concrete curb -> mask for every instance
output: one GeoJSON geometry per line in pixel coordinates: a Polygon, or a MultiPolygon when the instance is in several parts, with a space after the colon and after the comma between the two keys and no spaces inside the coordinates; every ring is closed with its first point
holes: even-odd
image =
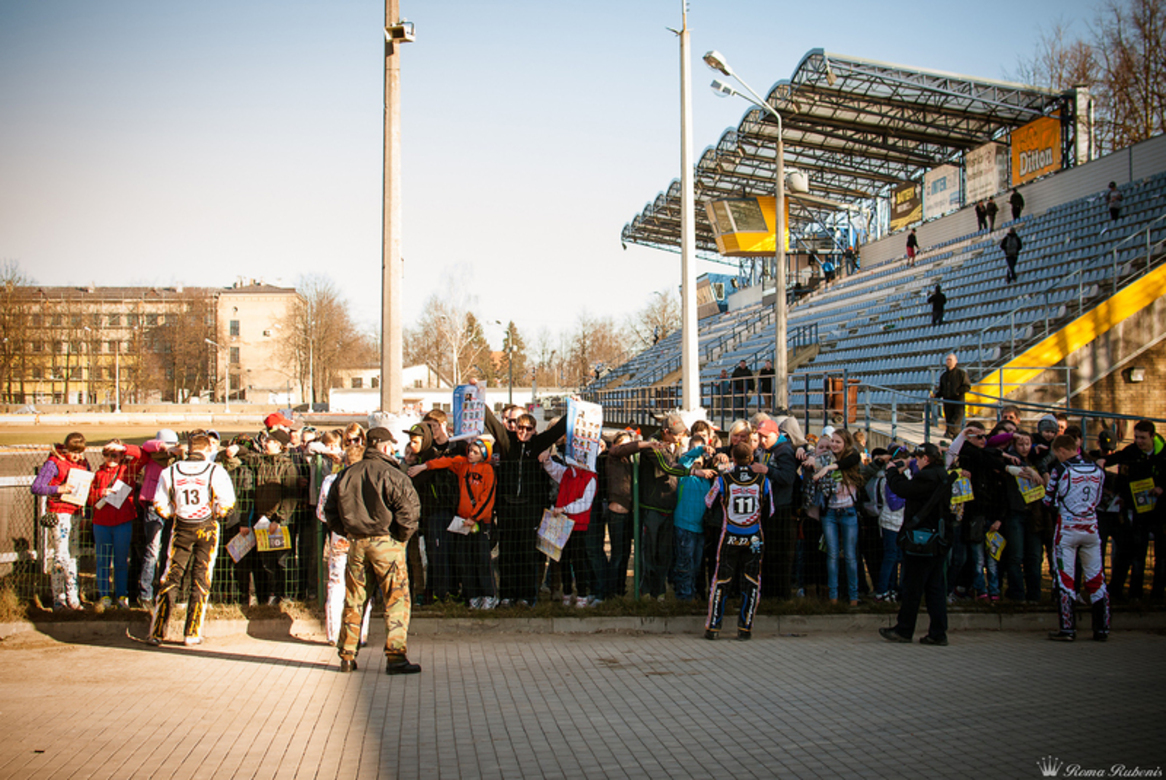
{"type": "MultiPolygon", "coordinates": [[[[599,633],[704,634],[704,617],[697,615],[669,617],[650,616],[518,618],[453,618],[415,617],[410,624],[410,635],[423,636],[470,634],[592,634],[599,633]]],[[[857,613],[838,615],[758,615],[755,620],[753,634],[758,637],[797,636],[826,633],[873,634],[879,628],[893,625],[895,615],[857,613]]],[[[144,636],[149,626],[143,616],[129,620],[16,622],[0,624],[0,640],[18,636],[38,635],[64,642],[83,642],[94,639],[123,637],[128,629],[137,636],[144,636]]],[[[324,641],[325,633],[321,621],[314,619],[239,619],[206,621],[203,635],[214,638],[248,635],[256,638],[278,640],[290,637],[306,641],[324,641]]],[[[1005,614],[948,612],[949,631],[969,631],[1041,632],[1055,629],[1055,616],[1048,612],[1005,614]]],[[[1166,612],[1117,613],[1114,621],[1117,631],[1166,630],[1166,612]]],[[[735,615],[727,615],[724,632],[727,637],[735,633],[735,615]]],[[[1081,628],[1088,631],[1088,616],[1082,616],[1081,628]]],[[[919,625],[926,626],[926,615],[921,613],[919,625]]]]}

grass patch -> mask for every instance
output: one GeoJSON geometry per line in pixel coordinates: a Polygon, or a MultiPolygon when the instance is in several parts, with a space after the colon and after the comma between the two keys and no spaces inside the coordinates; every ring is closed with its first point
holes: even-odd
{"type": "Polygon", "coordinates": [[[21,601],[13,589],[6,587],[0,590],[0,623],[12,623],[25,621],[27,612],[27,605],[21,601]]]}

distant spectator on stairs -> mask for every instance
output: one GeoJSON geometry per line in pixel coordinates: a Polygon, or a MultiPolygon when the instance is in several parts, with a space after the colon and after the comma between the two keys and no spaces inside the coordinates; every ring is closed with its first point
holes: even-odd
{"type": "Polygon", "coordinates": [[[941,290],[941,285],[937,283],[932,294],[928,297],[927,302],[931,304],[932,308],[932,317],[931,326],[943,325],[944,310],[947,299],[946,295],[941,290]]]}
{"type": "Polygon", "coordinates": [[[1014,227],[1010,229],[1001,242],[1000,246],[1004,253],[1008,268],[1006,276],[1006,282],[1012,282],[1017,281],[1018,276],[1016,270],[1019,253],[1023,247],[1023,243],[1017,233],[1014,227]]]}
{"type": "Polygon", "coordinates": [[[912,229],[908,236],[906,244],[906,249],[908,261],[908,266],[914,266],[915,260],[919,245],[915,229],[912,229]]]}
{"type": "Polygon", "coordinates": [[[986,230],[987,226],[987,216],[984,200],[979,200],[975,205],[975,213],[977,221],[977,230],[980,231],[986,230]]]}
{"type": "Polygon", "coordinates": [[[997,205],[993,199],[988,199],[985,207],[985,211],[988,222],[988,227],[989,231],[994,231],[995,227],[995,218],[999,210],[997,205]]]}
{"type": "Polygon", "coordinates": [[[1105,198],[1112,221],[1116,221],[1120,218],[1122,195],[1115,182],[1111,181],[1108,186],[1105,198]]]}
{"type": "Polygon", "coordinates": [[[1020,218],[1026,201],[1016,188],[1013,188],[1009,201],[1011,208],[1012,219],[1016,220],[1020,218]]]}
{"type": "Polygon", "coordinates": [[[733,399],[734,416],[743,416],[746,408],[748,399],[754,388],[753,373],[744,359],[742,359],[732,373],[733,399]]]}
{"type": "Polygon", "coordinates": [[[946,369],[940,376],[932,396],[943,400],[944,414],[946,425],[945,434],[950,440],[960,433],[965,414],[964,400],[965,395],[971,388],[970,378],[965,370],[958,367],[958,358],[953,352],[945,358],[946,369]]]}

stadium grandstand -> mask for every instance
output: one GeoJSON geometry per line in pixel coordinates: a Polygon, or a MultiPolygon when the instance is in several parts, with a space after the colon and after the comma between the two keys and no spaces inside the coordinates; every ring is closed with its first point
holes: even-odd
{"type": "MultiPolygon", "coordinates": [[[[787,252],[789,395],[791,412],[812,421],[841,411],[886,420],[898,416],[924,423],[927,398],[946,355],[955,351],[973,377],[975,398],[988,406],[1005,402],[1061,407],[1119,406],[1124,389],[1113,379],[1161,349],[1166,270],[1161,267],[1166,232],[1166,135],[1102,156],[1094,148],[1089,93],[1082,88],[1063,92],[858,59],[815,49],[806,54],[790,79],[773,85],[765,100],[782,116],[789,233],[787,252]],[[1013,227],[1023,240],[1018,281],[1006,284],[1001,239],[1013,227]],[[948,299],[943,324],[932,326],[928,297],[939,282],[948,299]],[[974,205],[994,200],[1001,211],[990,226],[980,227],[974,205]],[[1120,218],[1112,219],[1105,199],[1110,181],[1122,196],[1120,218]],[[1026,201],[1020,219],[1012,219],[1008,201],[1014,187],[1026,201]],[[912,262],[906,255],[906,235],[914,227],[921,250],[912,262]],[[837,264],[841,278],[824,286],[822,265],[837,264]],[[845,251],[857,246],[858,267],[846,273],[845,251]],[[842,394],[842,382],[859,388],[842,394]]],[[[754,372],[774,353],[774,186],[777,122],[754,107],[701,156],[695,172],[697,256],[735,268],[698,279],[701,402],[715,414],[728,415],[723,377],[743,360],[754,372]],[[743,253],[733,234],[752,218],[754,231],[763,218],[769,241],[743,253]]],[[[681,333],[674,332],[588,386],[586,396],[603,404],[610,423],[649,423],[652,415],[678,405],[681,333]]],[[[624,228],[621,240],[677,253],[680,245],[680,183],[675,181],[624,228]]],[[[1134,414],[1166,416],[1158,403],[1134,414]]],[[[755,395],[748,400],[751,412],[765,403],[755,395]]]]}

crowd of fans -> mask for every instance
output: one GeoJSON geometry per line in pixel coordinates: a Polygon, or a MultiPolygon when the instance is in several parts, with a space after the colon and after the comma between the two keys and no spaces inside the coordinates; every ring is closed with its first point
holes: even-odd
{"type": "MultiPolygon", "coordinates": [[[[721,430],[702,420],[689,426],[679,414],[667,415],[657,436],[643,439],[635,430],[616,431],[606,439],[594,474],[567,463],[561,457],[567,422],[562,418],[540,433],[533,415],[509,405],[497,417],[488,409],[484,436],[452,441],[447,415],[437,408],[398,437],[397,464],[411,480],[420,502],[419,533],[410,538],[407,558],[413,602],[461,601],[475,609],[530,606],[544,600],[585,608],[628,594],[635,508],[639,510],[638,566],[643,597],[707,603],[717,631],[725,594],[745,594],[738,635],[747,638],[757,600],[807,598],[857,606],[861,599],[891,603],[904,597],[903,525],[914,501],[904,484],[931,465],[953,475],[953,497],[941,503],[951,522],[943,552],[945,601],[1039,603],[1046,572],[1058,572],[1054,554],[1057,509],[1041,499],[1059,465],[1053,446],[1057,436],[1070,437],[1079,456],[1104,468],[1104,492],[1096,511],[1099,538],[1113,550],[1108,592],[1115,601],[1143,598],[1148,542],[1162,538],[1161,488],[1166,445],[1150,420],[1134,425],[1134,443],[1115,452],[1115,433],[1106,429],[1091,447],[1063,415],[1046,415],[1027,427],[1010,406],[997,424],[967,423],[946,449],[898,444],[868,450],[862,432],[827,426],[819,435],[804,435],[796,418],[759,413],[721,430]],[[575,528],[558,562],[539,551],[538,531],[547,509],[571,517],[575,528]],[[757,558],[726,565],[726,533],[747,540],[757,558]],[[729,508],[733,495],[749,499],[729,508]]],[[[193,431],[211,442],[210,459],[226,468],[238,500],[223,521],[223,543],[258,526],[287,532],[294,542],[283,549],[249,552],[232,565],[227,599],[250,605],[316,597],[318,575],[326,573],[329,636],[336,634],[343,591],[345,540],[326,532],[322,507],[332,476],[363,457],[366,435],[358,424],[328,432],[298,427],[278,413],[267,418],[264,432],[223,442],[215,431],[193,431]]],[[[162,470],[188,453],[173,431],[164,430],[140,447],[114,440],[106,444],[88,496],[97,555],[96,608],[128,607],[132,598],[150,608],[165,564],[170,529],[153,502],[162,470]],[[115,508],[108,499],[121,482],[134,488],[132,496],[115,508]]],[[[84,436],[75,432],[54,450],[34,481],[33,492],[48,499],[44,524],[57,528],[52,583],[55,609],[81,609],[75,563],[68,546],[82,507],[65,501],[71,469],[86,468],[84,436]]],[[[1150,599],[1163,598],[1166,558],[1156,554],[1150,599]]]]}

